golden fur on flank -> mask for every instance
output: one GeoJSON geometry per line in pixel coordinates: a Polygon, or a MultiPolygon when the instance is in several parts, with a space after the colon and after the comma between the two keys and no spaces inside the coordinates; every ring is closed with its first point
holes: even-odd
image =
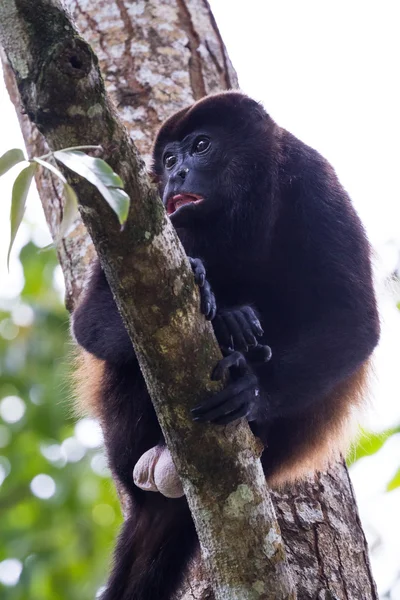
{"type": "Polygon", "coordinates": [[[73,376],[75,407],[77,414],[83,416],[92,416],[101,420],[102,412],[101,407],[102,385],[105,365],[105,361],[99,359],[85,350],[80,348],[74,359],[75,365],[73,376]]]}
{"type": "MultiPolygon", "coordinates": [[[[338,386],[325,401],[320,403],[320,410],[315,412],[315,407],[311,407],[301,418],[297,417],[291,434],[296,446],[296,454],[288,456],[266,476],[270,487],[281,487],[288,483],[297,481],[316,471],[323,471],[341,455],[346,455],[357,429],[357,418],[365,402],[368,391],[368,381],[371,370],[371,360],[369,359],[360,367],[358,371],[338,386]]],[[[102,396],[105,361],[99,359],[80,348],[75,358],[74,385],[75,409],[78,414],[92,416],[102,420],[102,396]]],[[[287,432],[289,436],[291,428],[289,422],[287,432]]],[[[264,454],[268,457],[268,447],[264,454]]]]}
{"type": "Polygon", "coordinates": [[[372,367],[372,362],[369,358],[354,374],[339,384],[331,394],[320,403],[318,411],[313,406],[293,423],[292,427],[288,426],[287,430],[288,436],[293,426],[292,435],[293,441],[296,447],[296,454],[292,454],[275,468],[267,479],[271,487],[281,487],[288,483],[296,482],[316,471],[324,471],[335,461],[339,459],[340,455],[345,457],[356,435],[360,414],[365,406],[368,395],[369,383],[372,367]]]}

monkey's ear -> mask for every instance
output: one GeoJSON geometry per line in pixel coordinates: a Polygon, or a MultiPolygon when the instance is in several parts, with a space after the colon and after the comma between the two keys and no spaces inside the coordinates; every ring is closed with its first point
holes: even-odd
{"type": "Polygon", "coordinates": [[[261,102],[258,102],[249,97],[244,95],[240,95],[240,99],[239,106],[241,111],[243,115],[247,114],[252,117],[255,122],[259,121],[263,121],[269,116],[261,102]]]}

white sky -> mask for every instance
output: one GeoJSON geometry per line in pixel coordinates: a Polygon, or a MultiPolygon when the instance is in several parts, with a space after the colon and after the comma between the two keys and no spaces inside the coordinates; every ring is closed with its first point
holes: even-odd
{"type": "MultiPolygon", "coordinates": [[[[400,181],[399,177],[400,103],[399,65],[400,55],[399,17],[400,7],[399,1],[321,0],[247,0],[245,4],[228,0],[210,0],[213,11],[244,91],[261,101],[274,119],[305,142],[317,149],[333,164],[364,222],[377,254],[378,280],[382,281],[398,262],[400,243],[400,181]]],[[[378,551],[373,553],[373,566],[381,594],[389,588],[400,571],[400,492],[383,493],[386,484],[400,465],[400,436],[388,443],[376,456],[360,461],[352,473],[364,522],[371,541],[380,536],[382,543],[378,551]]],[[[376,382],[374,386],[374,407],[370,421],[377,430],[400,422],[398,367],[400,331],[400,320],[393,298],[386,293],[381,300],[384,328],[382,342],[376,356],[376,382]]],[[[10,266],[11,275],[6,274],[5,259],[9,233],[8,216],[12,177],[0,179],[0,297],[13,297],[21,287],[21,274],[15,251],[10,266]]],[[[23,147],[14,113],[0,82],[0,107],[1,123],[0,154],[12,147],[23,147]]],[[[35,241],[44,245],[49,241],[38,201],[30,198],[27,216],[35,225],[35,241]]],[[[28,234],[25,229],[18,237],[16,251],[25,241],[28,234]]],[[[391,600],[400,600],[399,585],[391,600]]]]}

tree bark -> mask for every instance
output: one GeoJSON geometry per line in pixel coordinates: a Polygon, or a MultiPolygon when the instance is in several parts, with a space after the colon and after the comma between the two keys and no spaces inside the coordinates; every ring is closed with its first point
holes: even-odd
{"type": "MultiPolygon", "coordinates": [[[[66,3],[84,36],[98,54],[106,85],[131,136],[145,156],[149,156],[150,144],[159,125],[171,113],[207,93],[236,86],[236,78],[207,3],[202,0],[179,0],[163,3],[152,0],[146,2],[70,0],[66,3]]],[[[338,463],[327,473],[274,495],[274,501],[283,533],[288,556],[296,581],[298,598],[375,600],[377,596],[370,569],[366,544],[358,516],[354,497],[345,465],[338,463]]],[[[72,309],[81,290],[83,278],[93,254],[92,246],[83,226],[78,223],[71,237],[62,241],[58,250],[66,281],[66,301],[68,308],[72,309]]],[[[30,156],[46,152],[45,140],[27,117],[21,114],[19,96],[10,66],[5,64],[6,81],[17,110],[30,156]]],[[[56,184],[48,175],[41,175],[38,183],[47,219],[53,236],[62,216],[62,199],[56,184]]],[[[201,561],[198,557],[193,563],[177,600],[213,598],[201,561]]],[[[135,279],[131,261],[127,260],[122,270],[115,264],[117,277],[127,282],[126,289],[134,283],[137,289],[141,279],[135,279]]],[[[204,380],[197,372],[193,364],[186,375],[193,396],[199,393],[204,380]]],[[[201,325],[185,302],[179,306],[186,313],[185,338],[201,325]]],[[[78,141],[74,132],[73,143],[96,143],[105,139],[94,139],[94,129],[88,129],[87,137],[80,132],[78,141]]],[[[124,153],[129,144],[124,140],[124,151],[115,152],[115,146],[104,144],[116,166],[121,157],[126,161],[124,153]]],[[[51,136],[46,130],[47,137],[59,147],[69,145],[72,140],[66,135],[51,136]]],[[[21,52],[25,38],[21,36],[13,41],[12,52],[21,52]]],[[[124,168],[115,167],[127,182],[132,181],[126,163],[124,168]]],[[[177,282],[188,276],[177,261],[177,282]]],[[[100,252],[106,252],[110,231],[101,230],[106,239],[100,252]]],[[[200,331],[211,354],[216,348],[208,345],[208,331],[200,331]]],[[[178,364],[183,357],[172,347],[172,355],[178,364]]],[[[203,374],[206,370],[207,360],[214,361],[216,357],[204,357],[203,374]]],[[[110,234],[121,243],[121,236],[115,231],[110,234]]],[[[175,245],[173,234],[168,230],[171,246],[175,245]]],[[[256,450],[247,439],[246,443],[253,454],[256,450]]],[[[274,598],[263,591],[257,597],[274,598]]],[[[171,392],[176,394],[176,386],[169,381],[171,392]]],[[[214,455],[213,463],[218,473],[218,461],[214,455]]],[[[126,311],[132,309],[126,297],[126,311]]],[[[24,1],[7,3],[23,6],[24,1]]],[[[177,445],[177,453],[187,452],[177,445]]],[[[249,598],[230,594],[229,598],[249,598]]],[[[94,199],[91,209],[99,205],[94,199]]],[[[170,298],[166,298],[166,306],[170,306],[170,298]]],[[[83,194],[90,193],[85,185],[83,194]]],[[[37,2],[34,11],[40,11],[37,2]]]]}

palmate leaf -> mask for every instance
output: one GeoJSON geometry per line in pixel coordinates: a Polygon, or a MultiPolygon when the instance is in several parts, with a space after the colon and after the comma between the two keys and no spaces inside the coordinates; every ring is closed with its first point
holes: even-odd
{"type": "Polygon", "coordinates": [[[121,224],[124,224],[128,215],[130,200],[128,195],[123,190],[123,183],[121,179],[106,162],[99,158],[94,158],[89,156],[82,152],[76,150],[54,151],[54,157],[70,169],[84,178],[95,186],[116,214],[121,224]]]}
{"type": "MultiPolygon", "coordinates": [[[[54,152],[42,157],[36,157],[29,161],[25,161],[23,152],[19,149],[11,149],[0,158],[0,176],[15,165],[23,161],[27,165],[18,175],[13,185],[10,221],[11,225],[11,235],[7,258],[7,266],[9,266],[10,254],[24,214],[26,201],[32,179],[36,170],[39,165],[50,171],[62,181],[65,199],[63,217],[55,243],[59,243],[62,238],[66,236],[78,215],[78,199],[73,189],[67,182],[66,178],[56,166],[44,159],[52,155],[67,167],[86,179],[96,187],[117,215],[122,226],[125,222],[128,215],[130,201],[129,197],[123,189],[123,182],[107,163],[101,159],[88,156],[77,148],[72,148],[54,152]]],[[[98,149],[98,146],[88,146],[81,149],[98,149]]]]}
{"type": "Polygon", "coordinates": [[[17,164],[25,160],[24,154],[22,150],[17,148],[14,148],[4,153],[0,158],[0,176],[6,173],[10,169],[17,164]]]}
{"type": "Polygon", "coordinates": [[[49,162],[44,160],[39,157],[36,157],[32,160],[37,163],[46,169],[50,171],[57,177],[65,184],[67,184],[66,179],[59,169],[49,162]]]}
{"type": "Polygon", "coordinates": [[[9,267],[10,254],[20,225],[24,214],[27,197],[33,177],[37,168],[36,164],[31,163],[21,171],[15,180],[12,191],[12,197],[10,217],[11,229],[11,235],[7,258],[7,267],[9,267]]]}
{"type": "Polygon", "coordinates": [[[67,235],[78,215],[78,199],[76,194],[72,187],[67,183],[64,186],[63,190],[65,201],[63,209],[63,217],[60,226],[57,238],[55,241],[56,244],[63,238],[67,235]]]}
{"type": "Polygon", "coordinates": [[[44,168],[50,171],[63,182],[63,191],[65,200],[63,210],[63,216],[58,233],[54,241],[56,245],[67,235],[74,222],[78,215],[78,200],[75,192],[71,186],[67,183],[66,179],[59,169],[51,163],[40,158],[34,158],[33,160],[44,168]]]}

